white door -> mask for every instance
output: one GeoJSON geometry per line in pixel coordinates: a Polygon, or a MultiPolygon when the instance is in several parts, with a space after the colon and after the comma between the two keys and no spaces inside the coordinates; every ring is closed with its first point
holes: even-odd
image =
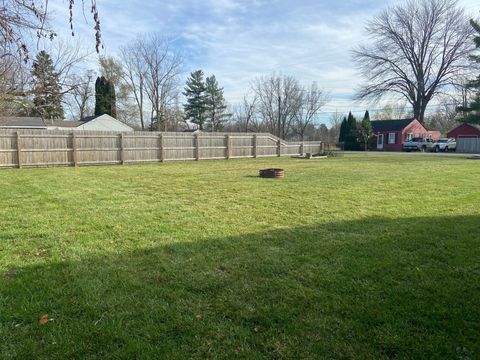
{"type": "Polygon", "coordinates": [[[382,134],[378,134],[377,143],[377,150],[383,150],[384,139],[384,135],[382,134]]]}

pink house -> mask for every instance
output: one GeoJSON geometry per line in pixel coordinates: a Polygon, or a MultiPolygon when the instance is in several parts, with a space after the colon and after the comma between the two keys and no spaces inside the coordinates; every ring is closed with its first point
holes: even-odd
{"type": "Polygon", "coordinates": [[[428,131],[417,119],[402,119],[400,120],[377,120],[371,122],[374,135],[374,141],[372,149],[378,151],[402,151],[402,143],[407,140],[417,137],[430,138],[437,141],[440,137],[440,132],[436,131],[428,131]]]}

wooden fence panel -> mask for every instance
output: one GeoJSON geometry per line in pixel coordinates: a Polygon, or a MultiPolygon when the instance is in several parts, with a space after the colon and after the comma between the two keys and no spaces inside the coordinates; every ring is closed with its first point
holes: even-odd
{"type": "Polygon", "coordinates": [[[37,135],[21,135],[22,151],[22,158],[21,160],[22,166],[37,166],[60,165],[69,165],[73,164],[73,156],[71,136],[70,134],[50,134],[45,132],[37,135]]]}
{"type": "Polygon", "coordinates": [[[322,148],[320,142],[287,142],[270,134],[234,133],[197,133],[151,132],[119,133],[111,132],[58,130],[54,131],[36,130],[20,130],[0,129],[0,167],[64,166],[83,165],[120,164],[167,161],[171,160],[220,159],[252,157],[285,156],[298,155],[304,152],[319,153],[322,148]]]}
{"type": "Polygon", "coordinates": [[[6,134],[0,133],[0,167],[14,167],[18,166],[18,159],[17,142],[16,133],[10,133],[6,134]]]}
{"type": "Polygon", "coordinates": [[[160,161],[160,137],[157,135],[124,135],[124,153],[126,163],[151,162],[160,161]]]}
{"type": "Polygon", "coordinates": [[[238,158],[253,157],[254,152],[253,147],[254,143],[252,135],[239,135],[231,134],[231,147],[232,145],[231,154],[231,158],[238,158]]]}
{"type": "Polygon", "coordinates": [[[260,157],[276,156],[277,155],[276,150],[277,152],[277,139],[271,136],[259,135],[258,134],[257,141],[257,156],[260,157]]]}

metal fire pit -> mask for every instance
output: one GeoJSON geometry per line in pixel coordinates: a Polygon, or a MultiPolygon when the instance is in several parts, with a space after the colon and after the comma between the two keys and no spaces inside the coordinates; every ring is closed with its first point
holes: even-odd
{"type": "Polygon", "coordinates": [[[283,178],[285,174],[284,173],[284,169],[274,168],[271,168],[267,169],[261,169],[259,172],[259,176],[263,178],[283,178]]]}

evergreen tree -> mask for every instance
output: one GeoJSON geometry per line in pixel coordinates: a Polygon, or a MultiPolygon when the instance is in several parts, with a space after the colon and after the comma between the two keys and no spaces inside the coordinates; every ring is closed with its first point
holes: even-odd
{"type": "MultiPolygon", "coordinates": [[[[480,124],[480,74],[476,79],[470,82],[467,87],[474,89],[476,92],[473,99],[467,107],[461,107],[457,109],[465,114],[460,120],[462,122],[473,123],[480,124]]],[[[473,28],[474,28],[478,35],[474,37],[475,44],[477,49],[480,49],[480,24],[475,22],[472,19],[471,24],[473,28]]],[[[472,60],[480,64],[480,55],[473,55],[472,60]]]]}
{"type": "Polygon", "coordinates": [[[368,110],[365,113],[364,117],[360,123],[358,124],[357,133],[358,139],[362,142],[364,146],[364,150],[367,151],[370,140],[373,138],[373,131],[372,127],[368,110]]]}
{"type": "Polygon", "coordinates": [[[218,131],[223,130],[223,125],[231,115],[231,114],[226,113],[227,106],[224,97],[223,92],[223,88],[220,88],[218,83],[214,75],[206,78],[206,112],[207,122],[208,128],[212,131],[218,131]]]}
{"type": "Polygon", "coordinates": [[[183,93],[186,96],[187,102],[184,106],[185,115],[186,119],[197,125],[199,130],[203,130],[206,120],[207,101],[206,88],[204,81],[204,74],[202,70],[197,70],[191,74],[186,83],[185,90],[183,93]]]}
{"type": "Polygon", "coordinates": [[[61,87],[59,83],[59,76],[54,67],[53,62],[48,54],[44,51],[39,51],[33,64],[32,75],[34,78],[35,83],[33,93],[34,91],[34,100],[33,100],[36,112],[44,118],[47,119],[63,119],[64,113],[61,103],[62,100],[61,87]]]}
{"type": "Polygon", "coordinates": [[[346,136],[348,132],[347,126],[347,119],[345,116],[343,119],[340,127],[339,140],[340,143],[344,143],[345,141],[346,136]]]}
{"type": "Polygon", "coordinates": [[[107,99],[109,100],[110,114],[108,114],[114,118],[116,118],[116,96],[114,83],[110,81],[108,81],[108,94],[107,99]]]}
{"type": "Polygon", "coordinates": [[[346,131],[345,140],[345,150],[351,150],[349,151],[359,150],[360,148],[357,138],[357,121],[355,117],[353,116],[351,112],[350,112],[347,119],[346,131]]]}
{"type": "Polygon", "coordinates": [[[103,76],[101,77],[97,77],[95,84],[95,116],[99,116],[105,114],[107,114],[113,117],[116,117],[116,103],[115,88],[113,83],[109,81],[103,76]]]}

